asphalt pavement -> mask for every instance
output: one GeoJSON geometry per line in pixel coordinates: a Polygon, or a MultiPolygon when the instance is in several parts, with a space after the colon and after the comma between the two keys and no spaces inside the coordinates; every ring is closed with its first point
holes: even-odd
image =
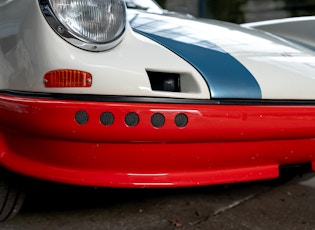
{"type": "Polygon", "coordinates": [[[36,181],[31,183],[27,190],[28,194],[25,204],[17,217],[0,225],[0,230],[38,230],[75,230],[125,230],[154,230],[201,229],[265,229],[269,230],[276,229],[315,229],[315,174],[308,173],[283,184],[272,183],[275,181],[264,181],[248,183],[191,188],[171,189],[112,189],[77,187],[36,181]]]}

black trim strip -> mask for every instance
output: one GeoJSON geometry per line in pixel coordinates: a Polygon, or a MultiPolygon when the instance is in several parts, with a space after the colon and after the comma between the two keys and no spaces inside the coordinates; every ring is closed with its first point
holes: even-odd
{"type": "Polygon", "coordinates": [[[83,101],[106,102],[118,102],[141,103],[158,103],[179,104],[220,104],[218,101],[206,99],[188,99],[174,98],[152,97],[128,96],[103,95],[83,94],[74,94],[52,93],[29,92],[23,91],[0,90],[0,94],[12,96],[24,97],[31,98],[39,98],[55,100],[62,100],[83,101]]]}
{"type": "Polygon", "coordinates": [[[51,100],[59,100],[82,101],[107,102],[117,102],[140,103],[150,103],[183,104],[193,104],[226,105],[257,105],[265,106],[263,105],[276,106],[310,106],[315,105],[315,100],[282,100],[260,99],[195,99],[168,98],[156,97],[149,97],[127,96],[102,95],[82,94],[74,94],[52,93],[31,92],[10,90],[0,90],[0,94],[12,96],[31,98],[39,98],[51,100]]]}

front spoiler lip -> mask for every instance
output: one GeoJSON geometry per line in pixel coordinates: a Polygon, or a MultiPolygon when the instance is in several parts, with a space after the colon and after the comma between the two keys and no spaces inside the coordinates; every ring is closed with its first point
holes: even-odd
{"type": "Polygon", "coordinates": [[[145,103],[58,100],[47,98],[39,98],[14,96],[3,93],[0,97],[0,165],[25,175],[66,183],[96,186],[127,187],[173,187],[237,182],[278,177],[278,165],[315,162],[315,106],[307,105],[303,106],[247,105],[191,104],[145,103]],[[100,121],[100,115],[108,110],[116,117],[112,125],[104,126],[100,121]],[[135,127],[126,125],[125,116],[131,112],[139,115],[139,122],[135,127]],[[165,124],[159,128],[152,126],[151,116],[158,113],[165,117],[165,124]],[[88,122],[82,126],[75,121],[75,114],[79,111],[85,111],[89,116],[88,122]],[[174,121],[177,114],[184,114],[189,118],[185,127],[178,127],[174,121]]]}

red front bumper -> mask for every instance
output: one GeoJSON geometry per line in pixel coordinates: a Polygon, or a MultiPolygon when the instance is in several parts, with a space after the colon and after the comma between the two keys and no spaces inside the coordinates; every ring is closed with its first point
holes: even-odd
{"type": "Polygon", "coordinates": [[[0,98],[0,164],[13,171],[26,175],[47,180],[82,185],[120,187],[172,187],[202,185],[257,180],[278,177],[279,165],[312,162],[315,170],[315,106],[285,106],[219,105],[105,102],[71,101],[10,96],[2,94],[0,98]]]}

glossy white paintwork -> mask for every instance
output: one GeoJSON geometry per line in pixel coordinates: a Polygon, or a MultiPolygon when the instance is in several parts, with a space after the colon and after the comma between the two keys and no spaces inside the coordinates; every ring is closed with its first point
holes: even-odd
{"type": "Polygon", "coordinates": [[[90,52],[79,49],[67,43],[51,29],[41,13],[36,0],[15,0],[0,9],[0,37],[1,41],[0,56],[1,65],[6,67],[0,69],[1,89],[7,89],[38,92],[71,93],[112,95],[142,96],[210,99],[209,90],[202,76],[189,64],[165,48],[140,35],[134,33],[128,26],[122,42],[111,50],[103,52],[90,52]],[[56,69],[76,69],[90,72],[93,76],[92,88],[44,88],[43,77],[46,72],[56,69]],[[146,70],[168,72],[181,74],[183,92],[179,93],[152,91],[146,70]],[[13,16],[5,18],[8,14],[13,16]]]}
{"type": "Polygon", "coordinates": [[[250,28],[255,28],[275,34],[291,39],[298,41],[307,45],[313,46],[315,50],[315,35],[314,30],[315,20],[315,16],[305,16],[303,17],[299,17],[279,19],[263,21],[250,23],[242,24],[243,27],[250,28]]]}
{"type": "MultiPolygon", "coordinates": [[[[252,28],[261,30],[278,35],[282,37],[291,39],[300,43],[313,50],[315,50],[315,35],[314,31],[315,17],[314,16],[310,16],[306,17],[300,17],[280,19],[249,23],[241,25],[246,28],[252,28]]],[[[314,77],[315,61],[312,53],[309,55],[304,54],[304,55],[295,54],[295,56],[289,53],[282,58],[282,60],[287,62],[293,71],[301,73],[304,73],[306,77],[301,80],[297,79],[295,83],[293,82],[291,83],[298,93],[306,98],[314,98],[311,96],[314,91],[314,77]],[[304,79],[306,84],[310,84],[307,86],[301,83],[302,80],[304,84],[304,79]]],[[[291,74],[290,79],[295,78],[300,76],[292,76],[291,74]]]]}
{"type": "MultiPolygon", "coordinates": [[[[188,63],[160,45],[134,32],[127,26],[126,32],[122,41],[119,45],[108,51],[95,53],[81,50],[67,43],[51,29],[40,11],[37,0],[14,0],[0,7],[0,89],[7,89],[36,92],[73,93],[111,95],[142,96],[206,99],[210,98],[209,90],[202,76],[188,63]],[[43,77],[46,72],[56,69],[76,69],[90,72],[93,76],[93,83],[91,88],[44,88],[43,77]],[[179,93],[152,91],[150,85],[146,70],[177,73],[181,74],[183,92],[179,93]]],[[[263,99],[315,99],[315,63],[314,52],[305,48],[295,45],[266,33],[252,29],[243,28],[230,24],[211,21],[203,21],[197,24],[201,29],[209,31],[207,39],[231,54],[251,72],[261,87],[263,99]]],[[[188,23],[197,23],[186,19],[188,23]]]]}
{"type": "Polygon", "coordinates": [[[315,99],[315,54],[313,51],[266,32],[253,29],[244,28],[227,23],[222,28],[222,23],[216,22],[211,22],[211,41],[232,55],[250,71],[256,79],[261,88],[263,99],[315,99]]]}

